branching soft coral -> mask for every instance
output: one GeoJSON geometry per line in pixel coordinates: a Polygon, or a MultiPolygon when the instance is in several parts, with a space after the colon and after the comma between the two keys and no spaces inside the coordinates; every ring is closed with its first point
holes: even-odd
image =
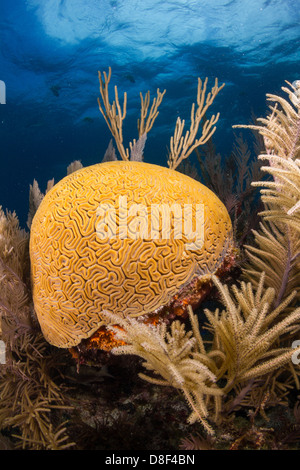
{"type": "Polygon", "coordinates": [[[265,285],[274,288],[276,293],[274,303],[275,307],[295,289],[297,290],[295,302],[300,300],[299,280],[300,262],[300,240],[298,234],[294,232],[288,226],[285,231],[280,229],[275,223],[264,221],[261,222],[258,230],[253,231],[255,244],[245,246],[248,260],[244,268],[244,275],[246,279],[251,281],[254,287],[258,285],[260,272],[265,271],[265,285]]]}
{"type": "MultiPolygon", "coordinates": [[[[205,401],[206,396],[213,396],[217,401],[223,392],[215,385],[216,377],[207,365],[197,359],[195,355],[198,348],[197,339],[190,331],[186,331],[184,325],[177,321],[173,321],[169,332],[164,322],[156,327],[142,323],[132,318],[122,318],[104,311],[103,316],[109,328],[113,330],[117,338],[126,342],[126,346],[120,346],[111,351],[116,354],[134,354],[144,359],[144,367],[153,374],[140,374],[141,378],[155,384],[164,385],[170,385],[181,390],[192,411],[188,422],[200,420],[205,429],[210,433],[214,433],[207,421],[208,410],[205,401]],[[114,327],[118,324],[122,329],[114,327]]],[[[197,319],[192,318],[194,325],[197,319]]]]}
{"type": "MultiPolygon", "coordinates": [[[[204,146],[201,152],[197,149],[195,149],[200,168],[200,175],[196,175],[196,179],[198,179],[213,191],[221,199],[231,216],[234,232],[234,237],[237,244],[242,247],[258,220],[257,212],[259,211],[258,198],[258,190],[251,185],[252,181],[260,178],[261,174],[260,170],[261,162],[253,157],[250,147],[241,134],[236,135],[232,151],[229,156],[220,155],[216,150],[211,140],[204,146]]],[[[261,148],[261,139],[258,133],[254,132],[254,137],[253,148],[261,148]]],[[[180,168],[181,171],[186,172],[186,165],[180,168]]]]}
{"type": "Polygon", "coordinates": [[[255,182],[254,185],[261,187],[262,200],[267,206],[265,211],[261,213],[265,219],[286,224],[290,226],[299,233],[300,229],[300,102],[299,81],[295,81],[295,85],[287,82],[291,89],[282,86],[282,90],[289,95],[289,101],[280,96],[267,94],[268,101],[274,102],[275,106],[270,106],[271,114],[266,118],[261,118],[257,120],[263,125],[255,126],[234,126],[237,127],[246,127],[257,130],[264,138],[266,153],[259,155],[259,160],[266,161],[270,164],[261,168],[265,172],[272,176],[271,180],[255,182]]]}
{"type": "Polygon", "coordinates": [[[135,319],[121,320],[108,312],[103,316],[108,324],[120,325],[123,329],[114,330],[127,345],[113,351],[118,354],[136,354],[146,361],[144,366],[155,374],[150,376],[142,374],[143,378],[155,383],[168,384],[180,389],[192,409],[190,421],[199,420],[209,433],[214,433],[208,418],[218,421],[223,414],[246,402],[246,397],[257,397],[256,412],[260,410],[263,417],[265,405],[273,403],[267,399],[271,396],[274,404],[274,390],[281,388],[280,399],[284,399],[292,378],[298,387],[300,371],[292,362],[292,357],[298,350],[292,348],[292,342],[300,328],[300,309],[293,306],[299,297],[299,200],[300,102],[298,90],[292,86],[292,90],[282,88],[289,93],[291,104],[279,96],[268,95],[268,99],[276,102],[268,118],[259,120],[263,126],[245,126],[259,131],[264,138],[266,153],[258,157],[262,160],[268,160],[270,165],[262,169],[273,177],[272,181],[261,181],[255,185],[262,187],[261,193],[265,209],[262,213],[261,231],[254,233],[257,246],[247,246],[249,261],[244,273],[250,282],[229,288],[223,285],[215,275],[211,277],[217,287],[224,307],[223,311],[205,311],[208,321],[208,328],[212,336],[209,346],[204,343],[197,319],[190,307],[191,332],[186,332],[185,327],[177,321],[172,324],[169,333],[164,325],[157,328],[142,324],[135,319]],[[288,377],[283,378],[286,384],[280,384],[281,376],[288,372],[288,377]]]}
{"type": "Polygon", "coordinates": [[[29,278],[28,234],[19,227],[19,223],[15,213],[4,213],[0,208],[0,338],[5,346],[5,364],[0,364],[0,429],[11,430],[19,440],[20,447],[33,449],[64,448],[70,445],[65,427],[60,424],[58,428],[54,429],[51,420],[51,411],[58,408],[66,409],[66,404],[63,387],[59,387],[52,378],[56,368],[54,359],[32,313],[32,305],[29,278]]]}
{"type": "Polygon", "coordinates": [[[295,296],[295,291],[281,304],[275,309],[271,308],[275,293],[273,288],[264,289],[264,276],[262,274],[257,290],[253,291],[251,284],[242,283],[241,288],[233,286],[233,294],[213,275],[213,280],[221,294],[225,307],[224,312],[205,310],[213,338],[211,346],[205,348],[197,318],[190,309],[190,316],[192,331],[186,331],[184,325],[177,321],[173,322],[169,331],[164,323],[156,327],[147,325],[135,319],[122,319],[108,312],[103,312],[103,318],[114,332],[126,345],[115,348],[111,351],[116,354],[135,354],[144,359],[144,367],[155,375],[139,374],[143,378],[152,383],[163,385],[170,385],[181,390],[192,411],[188,422],[199,420],[207,431],[212,434],[213,429],[208,422],[209,411],[214,410],[213,420],[218,421],[222,408],[222,398],[226,398],[227,394],[239,386],[243,386],[250,380],[269,374],[288,363],[295,350],[288,347],[280,347],[280,341],[283,335],[288,334],[300,320],[300,307],[282,318],[282,314],[295,296]],[[225,381],[225,386],[218,385],[225,381]]]}

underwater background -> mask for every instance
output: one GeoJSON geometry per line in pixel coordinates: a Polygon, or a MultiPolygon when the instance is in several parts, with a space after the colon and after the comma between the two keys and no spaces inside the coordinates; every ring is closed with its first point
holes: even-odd
{"type": "Polygon", "coordinates": [[[291,82],[299,78],[300,0],[179,0],[165,1],[145,0],[141,1],[127,0],[0,0],[0,79],[6,84],[6,103],[0,106],[1,175],[0,203],[4,209],[16,210],[22,226],[27,224],[29,186],[36,178],[43,192],[48,180],[54,177],[56,183],[65,175],[67,164],[78,159],[85,166],[100,162],[112,137],[98,108],[97,99],[99,93],[98,70],[105,71],[112,66],[112,86],[117,85],[121,97],[127,91],[128,101],[124,137],[126,143],[137,135],[136,122],[140,106],[139,92],[150,90],[152,97],[158,88],[167,90],[156,122],[148,138],[144,156],[144,162],[166,165],[167,147],[178,117],[189,120],[191,102],[195,101],[198,77],[209,77],[209,86],[213,85],[215,77],[226,84],[214,103],[212,112],[221,112],[213,140],[217,150],[224,156],[230,153],[234,138],[233,124],[249,124],[252,112],[257,117],[265,114],[266,104],[265,93],[279,93],[285,79],[291,82]]]}
{"type": "Polygon", "coordinates": [[[262,449],[277,450],[300,449],[300,72],[300,0],[135,1],[131,0],[0,0],[0,147],[1,163],[0,206],[0,449],[173,451],[262,449]],[[115,201],[124,192],[135,201],[174,201],[182,205],[191,200],[205,206],[204,245],[195,251],[177,237],[175,218],[171,240],[130,238],[130,230],[136,230],[130,218],[128,236],[102,241],[99,209],[103,201],[115,201]]]}

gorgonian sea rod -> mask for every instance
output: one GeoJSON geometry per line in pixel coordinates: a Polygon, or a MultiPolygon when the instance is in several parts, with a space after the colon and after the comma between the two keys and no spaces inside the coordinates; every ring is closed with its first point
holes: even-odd
{"type": "Polygon", "coordinates": [[[232,246],[232,228],[230,218],[222,202],[205,186],[185,175],[170,169],[142,162],[124,161],[114,161],[83,168],[64,178],[46,194],[36,213],[31,226],[30,254],[34,305],[43,333],[48,341],[58,347],[72,347],[94,334],[102,325],[101,312],[105,310],[123,316],[149,315],[168,303],[183,287],[194,280],[218,271],[232,246]]]}

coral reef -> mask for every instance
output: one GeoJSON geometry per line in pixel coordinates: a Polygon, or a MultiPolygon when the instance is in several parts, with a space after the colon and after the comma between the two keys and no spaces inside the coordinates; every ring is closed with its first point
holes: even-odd
{"type": "MultiPolygon", "coordinates": [[[[299,364],[300,350],[298,343],[300,331],[299,282],[299,185],[300,118],[299,81],[282,89],[288,94],[288,99],[269,94],[267,99],[276,104],[270,107],[270,114],[249,127],[260,135],[258,162],[252,161],[245,141],[238,136],[232,162],[232,172],[216,154],[209,140],[203,153],[198,152],[201,175],[218,195],[233,216],[234,235],[246,258],[238,272],[231,272],[235,252],[220,255],[222,267],[205,272],[205,284],[196,278],[185,284],[152,315],[133,317],[106,310],[102,314],[102,344],[109,347],[99,351],[96,337],[84,340],[70,352],[51,346],[45,339],[36,316],[30,282],[29,235],[20,228],[16,214],[0,212],[0,340],[5,344],[5,364],[0,363],[0,449],[79,449],[128,450],[299,449],[300,437],[299,389],[300,368],[299,364]],[[248,234],[256,217],[243,231],[244,215],[250,213],[254,203],[260,208],[260,224],[255,226],[252,239],[248,234]],[[219,176],[228,173],[231,183],[223,194],[219,176]],[[255,193],[260,188],[261,202],[257,203],[255,193]],[[251,179],[257,180],[253,186],[248,185],[251,179]]],[[[130,151],[123,146],[122,123],[126,114],[126,96],[122,112],[116,88],[113,106],[105,99],[110,73],[100,83],[106,104],[99,103],[100,110],[106,116],[123,162],[119,163],[111,141],[104,159],[117,165],[141,165],[146,137],[154,122],[164,93],[159,92],[150,109],[150,94],[141,95],[141,118],[139,122],[139,139],[129,144],[130,151]]],[[[169,170],[181,181],[187,177],[174,170],[176,166],[195,177],[199,176],[185,158],[194,144],[182,137],[183,121],[178,121],[173,139],[185,151],[169,156],[169,170]]],[[[193,106],[191,131],[201,124],[204,134],[196,141],[201,145],[212,132],[217,118],[212,116],[205,129],[199,117],[203,108],[220,90],[217,83],[205,101],[206,83],[198,81],[197,110],[193,106]]],[[[30,189],[30,209],[27,226],[34,231],[35,215],[50,198],[54,183],[51,179],[44,195],[35,181],[30,189]]],[[[68,168],[68,177],[74,182],[83,169],[80,162],[74,162],[68,168]]],[[[80,267],[82,273],[85,269],[84,262],[80,267]]]]}
{"type": "Polygon", "coordinates": [[[144,315],[155,313],[183,288],[195,279],[219,271],[232,244],[230,219],[224,206],[213,193],[198,182],[178,172],[142,162],[128,162],[118,161],[103,163],[82,169],[61,180],[46,194],[35,215],[31,226],[30,251],[34,306],[44,335],[49,342],[59,347],[72,347],[91,335],[102,326],[101,311],[108,310],[121,316],[144,315]],[[196,221],[196,228],[188,227],[186,220],[189,215],[196,221]],[[196,209],[203,206],[205,216],[204,221],[196,209]],[[186,215],[187,208],[193,212],[186,215]],[[202,229],[204,237],[199,239],[202,229]]]}
{"type": "Polygon", "coordinates": [[[262,174],[260,170],[262,163],[256,158],[264,149],[264,145],[262,137],[258,134],[257,130],[253,130],[253,135],[249,145],[242,134],[236,135],[232,150],[229,155],[222,155],[216,152],[216,148],[211,138],[203,147],[194,149],[197,158],[194,164],[188,161],[180,165],[178,170],[198,180],[214,192],[221,200],[230,214],[233,226],[233,234],[236,245],[241,251],[240,255],[243,255],[243,245],[253,241],[252,230],[257,227],[259,219],[258,213],[262,208],[262,204],[259,198],[258,188],[253,186],[252,182],[262,178],[262,174]]]}
{"type": "Polygon", "coordinates": [[[144,368],[154,372],[153,376],[142,374],[140,376],[153,383],[172,386],[182,391],[192,411],[188,422],[199,420],[210,434],[213,430],[207,421],[208,408],[217,423],[222,410],[222,396],[226,396],[236,387],[258,378],[282,367],[290,361],[295,350],[288,348],[278,349],[278,342],[300,322],[300,307],[280,321],[282,313],[294,298],[294,294],[274,310],[270,309],[275,293],[273,289],[264,290],[263,275],[256,293],[251,288],[251,284],[242,284],[240,289],[233,287],[235,302],[228,289],[213,275],[213,279],[219,290],[226,308],[223,312],[205,310],[213,336],[210,347],[206,348],[200,332],[197,318],[189,308],[192,331],[186,331],[184,325],[177,320],[172,323],[168,332],[165,324],[155,327],[149,326],[128,318],[121,320],[115,315],[108,313],[104,315],[110,328],[115,332],[116,337],[127,344],[112,349],[115,354],[134,354],[145,359],[144,368]],[[227,381],[222,387],[217,385],[222,379],[227,381]],[[122,330],[110,325],[112,323],[122,326],[122,330]]]}
{"type": "Polygon", "coordinates": [[[283,299],[288,296],[293,289],[297,289],[297,299],[299,303],[299,289],[300,255],[299,234],[300,228],[299,219],[299,198],[300,172],[299,168],[300,146],[299,140],[300,132],[300,110],[299,89],[290,84],[292,90],[286,87],[281,88],[289,95],[290,102],[281,97],[267,94],[268,101],[275,102],[275,106],[270,106],[270,115],[266,118],[258,119],[264,126],[249,126],[250,128],[259,130],[264,139],[266,151],[257,157],[262,161],[268,161],[269,165],[261,167],[262,171],[270,175],[272,179],[252,183],[258,187],[262,187],[261,192],[264,209],[260,214],[263,219],[258,230],[254,231],[256,245],[247,247],[249,262],[245,269],[245,275],[256,285],[258,281],[258,273],[263,270],[266,274],[266,281],[267,285],[275,288],[277,294],[276,305],[283,299]]]}
{"type": "Polygon", "coordinates": [[[33,313],[29,274],[28,235],[24,230],[20,229],[18,220],[15,213],[4,213],[0,208],[0,285],[1,289],[0,302],[0,337],[5,346],[5,361],[0,366],[0,431],[12,429],[11,436],[17,441],[13,444],[9,439],[10,448],[17,447],[39,449],[61,449],[70,447],[71,443],[67,435],[65,423],[59,420],[53,421],[50,416],[53,411],[58,409],[67,410],[68,406],[64,393],[66,387],[57,380],[59,359],[55,360],[55,353],[51,349],[42,334],[33,313]]]}
{"type": "MultiPolygon", "coordinates": [[[[59,347],[73,347],[92,335],[103,326],[101,311],[108,310],[121,316],[157,314],[164,305],[171,311],[172,300],[182,287],[194,285],[194,280],[209,274],[219,272],[232,249],[231,221],[225,208],[215,195],[201,184],[173,170],[197,147],[204,144],[212,134],[219,115],[206,121],[202,129],[202,137],[195,139],[201,120],[223,86],[218,87],[217,79],[210,93],[206,94],[207,80],[203,83],[198,79],[197,109],[192,105],[190,130],[183,136],[184,121],[177,120],[174,137],[171,138],[171,149],[168,159],[169,169],[141,162],[146,135],[151,129],[158,114],[158,108],[165,94],[158,91],[150,109],[150,93],[141,96],[141,117],[138,121],[139,140],[129,144],[131,155],[123,144],[123,121],[126,115],[127,98],[125,92],[122,111],[115,86],[115,101],[110,105],[108,89],[111,77],[111,68],[108,75],[99,73],[100,91],[99,108],[116,142],[122,161],[116,161],[111,145],[104,158],[106,162],[83,169],[71,174],[53,187],[42,200],[39,194],[35,199],[40,203],[31,224],[30,251],[34,306],[43,332],[49,342],[59,347]],[[194,228],[187,219],[194,221],[194,228]]],[[[107,347],[108,335],[104,332],[97,339],[107,347]]]]}
{"type": "MultiPolygon", "coordinates": [[[[111,323],[123,326],[115,334],[127,344],[113,349],[115,354],[136,354],[145,360],[144,366],[154,374],[141,376],[151,382],[170,385],[181,390],[191,409],[190,421],[199,420],[208,433],[214,434],[214,430],[207,420],[208,416],[216,423],[220,422],[226,408],[226,400],[234,391],[235,397],[231,406],[231,411],[256,389],[256,381],[264,377],[267,384],[258,410],[263,414],[266,407],[271,405],[275,398],[283,400],[292,379],[299,388],[300,369],[292,361],[295,351],[292,347],[292,343],[299,333],[300,309],[294,306],[299,294],[296,290],[291,291],[292,287],[299,288],[298,215],[298,180],[300,112],[300,102],[295,87],[291,90],[284,88],[289,94],[292,105],[281,97],[268,96],[278,104],[271,108],[271,115],[262,121],[264,126],[256,128],[265,139],[266,154],[261,155],[259,159],[268,159],[271,165],[262,169],[275,176],[275,181],[259,182],[260,186],[271,188],[262,190],[262,198],[266,208],[261,214],[265,225],[270,219],[279,234],[279,245],[285,238],[288,251],[283,263],[278,263],[279,282],[272,281],[272,287],[265,284],[265,269],[268,259],[272,260],[277,246],[274,229],[271,235],[264,234],[268,239],[269,250],[264,249],[262,237],[256,236],[260,247],[249,247],[250,260],[256,269],[246,269],[245,274],[251,282],[231,287],[232,294],[214,275],[213,280],[218,287],[225,310],[212,312],[206,309],[208,328],[212,336],[209,348],[205,347],[196,318],[190,310],[192,332],[186,331],[179,321],[172,323],[170,333],[163,327],[154,328],[131,319],[118,320],[116,316],[106,312],[108,328],[115,328],[111,323]]],[[[273,265],[266,270],[270,280],[273,265]]]]}

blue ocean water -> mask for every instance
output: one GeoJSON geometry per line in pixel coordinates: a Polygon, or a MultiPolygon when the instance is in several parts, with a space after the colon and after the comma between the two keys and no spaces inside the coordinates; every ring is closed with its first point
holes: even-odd
{"type": "Polygon", "coordinates": [[[0,206],[16,211],[24,227],[27,220],[29,185],[36,178],[44,192],[47,180],[54,177],[56,182],[66,175],[66,166],[75,159],[80,159],[85,167],[101,161],[111,136],[97,105],[99,93],[98,70],[102,71],[112,67],[112,87],[117,84],[120,97],[125,90],[128,94],[127,115],[124,125],[124,143],[137,137],[136,121],[139,116],[140,102],[139,92],[150,90],[152,97],[158,88],[167,90],[154,126],[149,134],[145,150],[145,161],[167,166],[167,147],[174,128],[177,116],[188,120],[192,103],[196,97],[197,77],[208,77],[211,87],[216,77],[227,84],[215,100],[213,112],[221,112],[214,139],[218,152],[226,155],[230,153],[234,138],[232,125],[240,123],[247,124],[251,119],[251,113],[260,116],[266,113],[265,93],[280,93],[285,80],[292,82],[300,77],[300,0],[62,0],[0,0],[0,79],[6,84],[5,103],[0,106],[1,179],[0,190],[0,206]]]}

